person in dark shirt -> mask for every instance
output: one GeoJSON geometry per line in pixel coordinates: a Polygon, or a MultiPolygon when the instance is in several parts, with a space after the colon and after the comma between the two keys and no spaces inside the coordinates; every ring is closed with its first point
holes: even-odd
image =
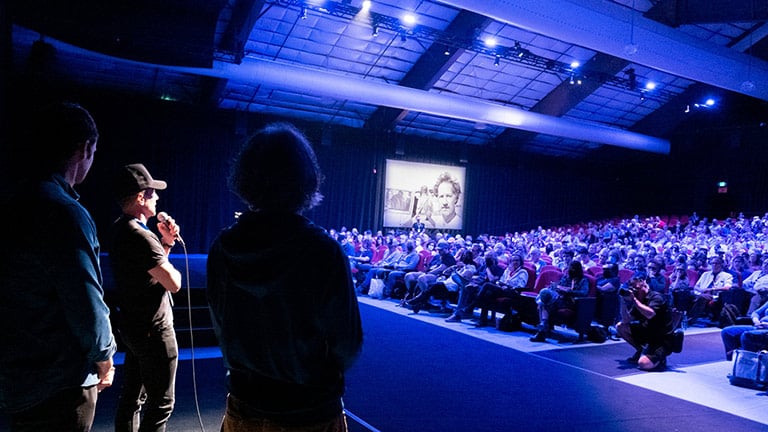
{"type": "Polygon", "coordinates": [[[0,394],[0,410],[10,415],[11,431],[90,431],[94,418],[98,392],[111,385],[114,372],[112,356],[117,351],[109,319],[109,310],[103,300],[102,279],[99,260],[100,247],[94,222],[87,210],[78,202],[79,196],[73,187],[83,182],[93,162],[99,135],[94,121],[89,112],[76,103],[63,103],[50,106],[34,115],[35,127],[23,144],[32,148],[35,171],[27,173],[3,198],[2,224],[5,228],[5,244],[0,255],[0,394]],[[9,209],[23,209],[25,229],[17,229],[19,213],[9,209]]]}
{"type": "Polygon", "coordinates": [[[234,163],[230,178],[231,188],[249,207],[234,224],[223,230],[208,251],[207,292],[210,310],[228,374],[229,395],[221,431],[237,431],[268,430],[296,431],[300,430],[347,431],[342,401],[345,372],[358,357],[362,347],[362,327],[348,259],[337,242],[301,213],[318,205],[322,197],[319,188],[322,176],[314,153],[306,138],[290,124],[273,124],[261,130],[248,140],[234,163]],[[302,262],[300,270],[286,261],[302,262]]]}
{"type": "Polygon", "coordinates": [[[120,316],[120,333],[126,346],[124,369],[125,376],[115,417],[116,432],[147,431],[164,431],[174,408],[175,398],[175,380],[178,358],[178,348],[173,325],[172,302],[170,295],[181,289],[181,273],[168,261],[168,255],[179,235],[179,228],[170,216],[165,222],[156,224],[160,238],[147,227],[148,220],[157,214],[158,191],[166,188],[166,182],[154,179],[142,164],[126,165],[117,172],[113,190],[123,213],[112,226],[112,248],[109,255],[119,298],[120,316]]]}
{"type": "Polygon", "coordinates": [[[635,348],[635,352],[627,361],[631,363],[637,363],[639,369],[646,371],[666,367],[666,358],[671,352],[671,342],[670,337],[673,327],[668,304],[663,295],[655,291],[651,291],[645,279],[633,278],[626,289],[618,291],[623,303],[620,308],[621,320],[616,326],[618,335],[635,348]]]}

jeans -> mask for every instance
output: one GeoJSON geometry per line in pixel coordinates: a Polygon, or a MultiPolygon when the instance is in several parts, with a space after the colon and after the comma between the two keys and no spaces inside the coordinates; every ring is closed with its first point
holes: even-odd
{"type": "Polygon", "coordinates": [[[39,404],[19,413],[15,413],[10,416],[11,431],[16,432],[65,431],[80,431],[85,432],[90,431],[93,423],[98,392],[96,386],[77,387],[61,390],[39,404]]]}
{"type": "Polygon", "coordinates": [[[164,431],[173,410],[175,401],[175,380],[178,357],[178,346],[172,328],[161,332],[154,332],[140,336],[131,335],[123,338],[127,347],[124,366],[124,380],[115,417],[115,432],[164,431]],[[143,420],[139,418],[143,406],[144,410],[143,420]]]}
{"type": "Polygon", "coordinates": [[[337,416],[329,420],[309,425],[294,426],[282,425],[268,419],[258,417],[254,417],[247,415],[248,409],[247,404],[230,395],[227,397],[227,403],[225,415],[220,430],[222,432],[348,432],[345,414],[342,412],[337,416]]]}
{"type": "Polygon", "coordinates": [[[721,331],[721,335],[726,353],[726,358],[730,360],[732,354],[735,349],[743,349],[749,351],[757,352],[763,350],[768,349],[768,329],[757,329],[753,326],[749,325],[735,325],[726,327],[721,331]]]}

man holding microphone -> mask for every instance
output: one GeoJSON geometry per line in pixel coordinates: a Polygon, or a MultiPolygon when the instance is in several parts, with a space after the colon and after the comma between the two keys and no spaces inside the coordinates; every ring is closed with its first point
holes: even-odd
{"type": "Polygon", "coordinates": [[[175,404],[175,379],[178,357],[178,347],[173,326],[172,303],[170,293],[178,292],[181,287],[181,273],[168,261],[168,254],[180,237],[178,225],[167,215],[156,225],[160,237],[147,228],[147,221],[157,214],[158,190],[166,189],[166,182],[154,179],[142,163],[123,166],[116,175],[113,190],[123,213],[113,225],[110,257],[117,289],[121,323],[119,331],[126,346],[124,381],[115,418],[116,432],[164,431],[175,404]],[[140,419],[143,404],[144,416],[140,419]]]}

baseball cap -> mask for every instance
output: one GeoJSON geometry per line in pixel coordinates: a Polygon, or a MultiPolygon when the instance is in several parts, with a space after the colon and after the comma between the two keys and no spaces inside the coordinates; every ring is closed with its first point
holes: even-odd
{"type": "Polygon", "coordinates": [[[147,189],[164,190],[168,184],[164,181],[154,179],[143,164],[130,164],[120,168],[114,178],[113,187],[113,193],[116,199],[120,199],[147,189]]]}

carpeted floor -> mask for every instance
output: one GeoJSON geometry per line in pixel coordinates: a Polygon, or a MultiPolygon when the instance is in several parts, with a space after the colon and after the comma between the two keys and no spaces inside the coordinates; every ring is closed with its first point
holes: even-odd
{"type": "MultiPolygon", "coordinates": [[[[526,352],[427,322],[430,317],[413,317],[361,303],[360,307],[365,333],[364,350],[358,362],[348,373],[345,400],[351,431],[507,431],[512,430],[535,431],[691,431],[714,430],[765,431],[767,422],[760,423],[625,382],[606,372],[616,368],[615,358],[626,358],[626,344],[617,343],[601,345],[587,344],[565,348],[555,345],[539,347],[539,351],[526,352]]],[[[196,382],[203,425],[206,431],[217,431],[223,411],[226,391],[220,357],[195,360],[196,382]]],[[[177,406],[167,431],[200,431],[193,391],[191,361],[182,360],[178,371],[177,406]]],[[[98,405],[95,432],[111,431],[118,387],[103,392],[98,405]]],[[[686,340],[690,347],[708,343],[705,337],[692,336],[686,340]]],[[[514,334],[499,334],[499,338],[515,338],[514,334]]],[[[682,353],[677,361],[683,363],[682,353]]],[[[664,374],[653,374],[662,379],[664,374]]]]}
{"type": "MultiPolygon", "coordinates": [[[[535,354],[540,356],[570,365],[613,377],[638,373],[636,365],[630,364],[624,360],[635,352],[632,347],[625,343],[617,344],[593,344],[585,345],[576,349],[555,349],[539,351],[535,354]]],[[[668,359],[668,370],[709,362],[720,361],[724,359],[724,354],[711,347],[722,346],[719,331],[699,334],[687,334],[684,340],[683,351],[678,354],[672,354],[668,359]]]]}

